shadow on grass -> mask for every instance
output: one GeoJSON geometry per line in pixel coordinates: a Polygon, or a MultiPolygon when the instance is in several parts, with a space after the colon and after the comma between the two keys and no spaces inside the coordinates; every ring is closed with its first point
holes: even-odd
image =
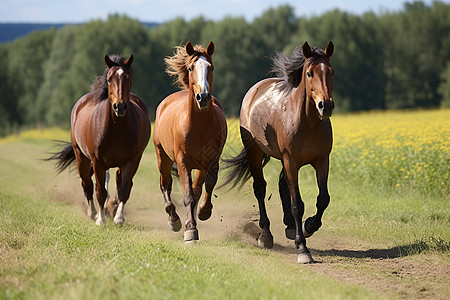
{"type": "MultiPolygon", "coordinates": [[[[446,254],[450,253],[450,242],[440,238],[428,237],[417,240],[410,244],[383,249],[354,250],[340,249],[336,249],[322,250],[310,248],[313,256],[327,257],[365,258],[378,259],[391,259],[419,254],[425,252],[433,251],[446,254]]],[[[243,227],[243,232],[256,241],[261,231],[257,225],[252,222],[250,222],[243,227]]],[[[274,251],[286,254],[296,254],[297,251],[294,245],[290,246],[285,246],[275,243],[273,249],[274,251]]]]}
{"type": "MultiPolygon", "coordinates": [[[[310,248],[313,256],[326,257],[335,257],[358,258],[383,259],[391,259],[419,254],[425,252],[434,251],[442,253],[450,253],[450,242],[437,238],[432,237],[427,239],[423,239],[407,245],[398,246],[390,248],[382,249],[354,250],[339,249],[319,250],[310,248]]],[[[280,252],[296,254],[297,250],[293,247],[286,247],[275,243],[273,250],[280,252]]]]}

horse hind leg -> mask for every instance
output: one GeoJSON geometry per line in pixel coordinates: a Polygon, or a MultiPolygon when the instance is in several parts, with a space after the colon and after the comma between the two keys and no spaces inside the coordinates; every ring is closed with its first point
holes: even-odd
{"type": "Polygon", "coordinates": [[[280,174],[279,179],[279,188],[280,198],[281,198],[284,217],[283,218],[283,222],[286,226],[285,233],[286,237],[291,240],[295,240],[296,233],[295,220],[292,214],[291,202],[291,198],[288,186],[284,176],[285,169],[283,168],[280,174]]]}
{"type": "Polygon", "coordinates": [[[273,248],[273,237],[270,231],[270,224],[265,205],[266,187],[267,183],[264,179],[263,172],[263,162],[264,154],[255,143],[250,140],[245,131],[241,130],[242,139],[246,147],[249,169],[254,181],[253,184],[253,188],[254,194],[257,199],[259,208],[260,216],[259,225],[262,230],[258,239],[258,246],[262,248],[269,249],[273,248]]]}

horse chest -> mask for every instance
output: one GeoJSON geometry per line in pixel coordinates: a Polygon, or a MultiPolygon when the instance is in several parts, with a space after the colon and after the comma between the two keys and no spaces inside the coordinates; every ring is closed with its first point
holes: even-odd
{"type": "Polygon", "coordinates": [[[114,132],[105,136],[98,144],[95,150],[96,154],[96,157],[103,157],[103,160],[109,164],[115,165],[119,163],[124,160],[127,160],[135,154],[137,149],[138,143],[138,137],[133,134],[127,134],[114,132]]]}
{"type": "Polygon", "coordinates": [[[296,156],[301,165],[309,164],[317,160],[329,155],[331,150],[332,144],[331,133],[325,132],[316,132],[314,133],[303,133],[303,135],[299,133],[292,142],[292,147],[291,147],[293,156],[296,156]]]}
{"type": "Polygon", "coordinates": [[[198,132],[192,132],[192,134],[187,133],[186,137],[186,141],[191,141],[184,144],[184,151],[188,157],[192,158],[196,161],[204,163],[217,160],[220,155],[221,151],[223,147],[226,136],[224,137],[219,133],[213,135],[209,134],[205,130],[204,134],[198,134],[198,132]],[[214,138],[211,138],[212,135],[214,138]]]}

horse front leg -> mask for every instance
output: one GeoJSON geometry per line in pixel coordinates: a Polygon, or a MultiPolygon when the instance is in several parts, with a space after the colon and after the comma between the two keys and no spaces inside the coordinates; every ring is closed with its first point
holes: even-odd
{"type": "Polygon", "coordinates": [[[83,189],[87,202],[87,214],[90,219],[95,220],[97,212],[94,203],[93,198],[93,194],[94,188],[92,178],[92,172],[91,163],[89,159],[84,156],[78,148],[75,148],[75,153],[79,175],[82,181],[82,185],[83,189]]]}
{"type": "Polygon", "coordinates": [[[104,205],[106,201],[107,196],[107,192],[105,186],[105,182],[106,168],[100,163],[93,162],[93,167],[94,173],[96,180],[96,194],[99,207],[99,209],[96,220],[96,224],[98,225],[102,225],[106,224],[105,205],[104,205]]]}
{"type": "Polygon", "coordinates": [[[205,196],[202,202],[199,207],[199,209],[198,216],[200,220],[204,221],[210,218],[212,211],[213,206],[212,203],[212,196],[213,190],[217,182],[218,178],[218,176],[219,166],[218,161],[208,172],[206,175],[205,182],[205,196]]]}
{"type": "Polygon", "coordinates": [[[197,202],[193,188],[191,170],[187,168],[183,160],[179,160],[177,163],[181,186],[182,186],[184,195],[183,200],[187,213],[187,217],[185,225],[184,239],[185,243],[189,243],[197,241],[199,239],[198,235],[198,231],[196,227],[197,224],[195,218],[195,214],[197,202]]]}
{"type": "MultiPolygon", "coordinates": [[[[107,213],[112,220],[113,220],[116,214],[118,207],[119,203],[118,194],[116,194],[116,195],[113,200],[109,200],[110,195],[109,194],[108,187],[109,177],[110,179],[109,171],[106,171],[106,176],[105,187],[107,191],[106,214],[107,213]]],[[[117,193],[121,184],[122,179],[121,178],[121,173],[119,168],[116,173],[116,189],[117,193]]]]}
{"type": "Polygon", "coordinates": [[[124,224],[125,220],[124,213],[124,207],[130,196],[132,186],[134,185],[132,180],[137,170],[140,159],[140,155],[138,158],[130,161],[123,167],[119,168],[116,174],[117,194],[114,214],[114,218],[113,220],[116,225],[120,225],[124,224]]]}
{"type": "Polygon", "coordinates": [[[328,192],[328,188],[327,181],[328,183],[329,163],[329,158],[328,156],[320,162],[313,165],[316,171],[316,176],[317,182],[319,189],[319,194],[317,198],[316,206],[317,210],[316,215],[310,217],[302,224],[303,232],[306,238],[310,236],[321,227],[322,223],[322,217],[325,210],[328,206],[330,202],[330,196],[328,192]]]}
{"type": "MultiPolygon", "coordinates": [[[[196,169],[194,173],[193,188],[193,190],[195,198],[197,201],[198,202],[201,197],[202,193],[203,185],[205,182],[205,180],[206,172],[203,170],[196,169]]],[[[205,220],[200,217],[200,215],[201,215],[199,211],[198,215],[201,220],[205,220]]]]}
{"type": "Polygon", "coordinates": [[[161,145],[155,145],[155,150],[157,158],[158,167],[160,174],[160,189],[163,195],[165,203],[165,211],[169,216],[168,221],[168,225],[171,230],[175,232],[179,232],[182,226],[180,218],[176,212],[176,208],[174,204],[171,199],[172,183],[172,178],[171,173],[173,162],[165,152],[161,145]]]}
{"type": "Polygon", "coordinates": [[[312,263],[313,261],[311,254],[309,250],[306,245],[306,239],[304,236],[301,228],[302,224],[302,220],[304,212],[304,204],[301,198],[298,185],[298,167],[291,163],[291,159],[287,157],[283,160],[283,164],[285,168],[285,179],[288,186],[291,197],[291,208],[295,223],[295,244],[298,250],[298,263],[312,263]]]}

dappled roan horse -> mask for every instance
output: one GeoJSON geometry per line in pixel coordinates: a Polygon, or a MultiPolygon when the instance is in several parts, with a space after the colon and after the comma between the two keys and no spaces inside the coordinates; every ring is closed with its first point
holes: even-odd
{"type": "Polygon", "coordinates": [[[133,73],[131,67],[133,60],[133,55],[127,59],[117,56],[106,56],[105,61],[107,66],[103,75],[98,77],[91,88],[91,92],[81,97],[73,107],[71,115],[71,143],[67,143],[63,150],[53,155],[50,159],[57,160],[57,165],[60,172],[76,160],[77,167],[88,204],[88,216],[96,220],[97,225],[105,224],[105,203],[108,193],[105,182],[105,176],[109,168],[118,167],[116,174],[117,195],[114,200],[108,201],[107,208],[115,224],[124,224],[124,206],[129,198],[132,186],[132,180],[138,168],[144,150],[150,138],[151,128],[148,109],[143,101],[136,95],[131,92],[133,73]],[[96,195],[99,206],[99,211],[97,215],[93,200],[93,182],[91,178],[94,173],[96,181],[96,195]]]}
{"type": "Polygon", "coordinates": [[[197,208],[197,203],[201,197],[203,184],[205,184],[205,196],[198,210],[198,216],[200,220],[206,220],[211,216],[212,210],[211,196],[217,180],[220,156],[227,137],[227,125],[222,106],[219,102],[211,93],[213,82],[213,68],[212,55],[214,51],[214,45],[211,41],[205,49],[199,45],[193,46],[189,41],[185,47],[176,47],[176,53],[171,57],[166,58],[167,70],[168,74],[177,77],[177,83],[184,89],[168,96],[159,105],[156,112],[153,140],[160,174],[160,186],[165,202],[165,209],[169,216],[168,226],[174,231],[179,231],[181,227],[181,222],[171,198],[172,183],[171,170],[174,162],[176,163],[184,196],[183,201],[187,211],[187,217],[185,225],[184,239],[186,243],[198,240],[198,233],[195,215],[197,208]],[[192,180],[191,170],[195,170],[194,180],[192,180]]]}
{"type": "Polygon", "coordinates": [[[279,179],[279,189],[284,215],[283,221],[286,226],[286,237],[294,240],[298,250],[298,263],[309,263],[313,261],[305,240],[321,227],[322,216],[330,201],[327,184],[329,168],[329,156],[332,146],[332,131],[330,119],[334,105],[332,94],[332,76],[334,72],[329,62],[335,48],[330,41],[325,50],[317,48],[311,49],[306,41],[302,47],[298,47],[290,58],[279,52],[273,60],[273,71],[278,77],[265,79],[255,84],[246,94],[242,103],[240,115],[240,131],[244,149],[238,156],[225,160],[226,168],[230,168],[225,185],[233,181],[233,187],[239,184],[243,185],[249,178],[253,177],[253,189],[259,205],[260,217],[259,225],[262,231],[258,239],[259,247],[266,248],[273,248],[273,237],[270,231],[270,225],[265,206],[266,184],[263,175],[263,168],[271,156],[282,161],[282,169],[279,179]],[[317,214],[302,223],[304,205],[301,199],[298,183],[298,172],[300,167],[310,163],[315,170],[319,192],[317,199],[317,214]]]}

